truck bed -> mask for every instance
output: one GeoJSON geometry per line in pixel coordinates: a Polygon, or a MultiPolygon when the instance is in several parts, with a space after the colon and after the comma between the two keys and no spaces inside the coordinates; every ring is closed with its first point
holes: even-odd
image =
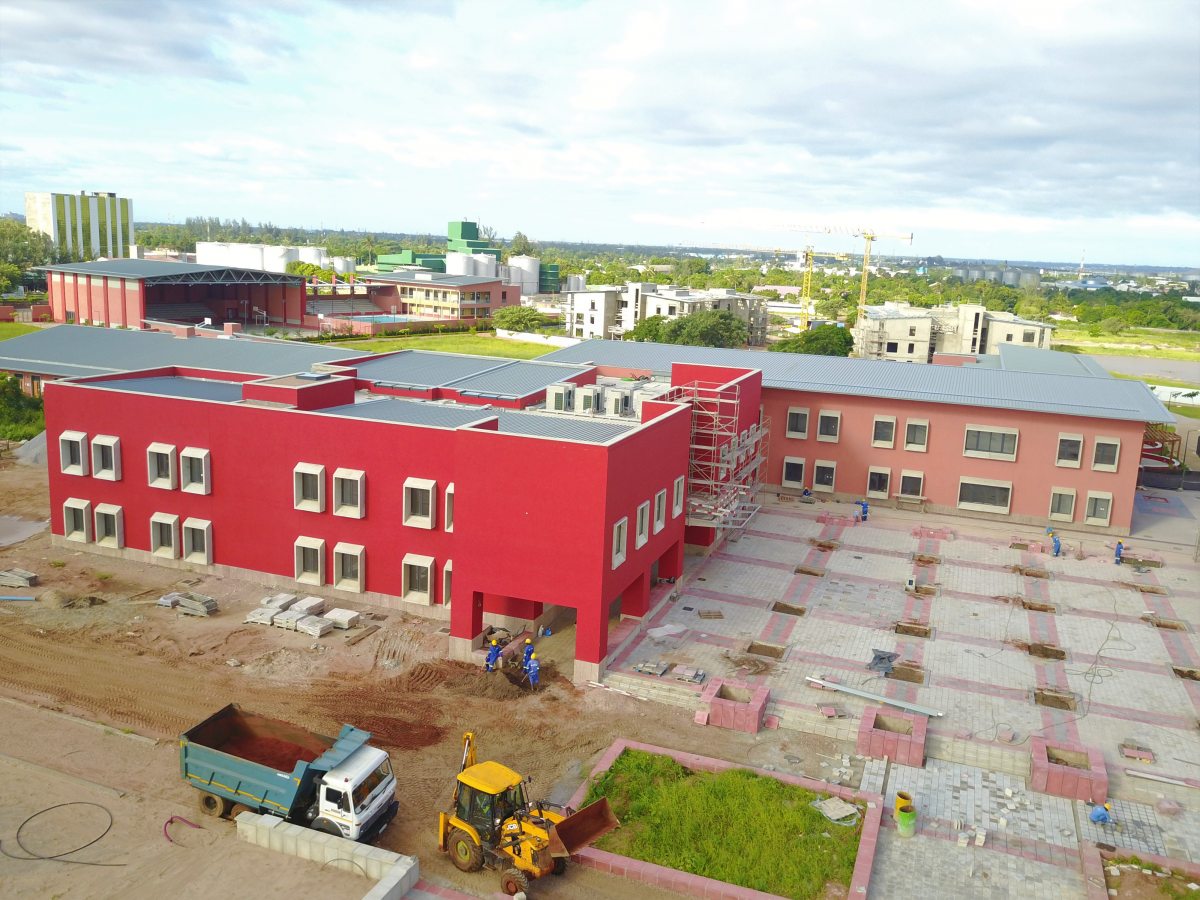
{"type": "Polygon", "coordinates": [[[291,773],[298,762],[313,762],[334,745],[334,739],[312,733],[291,724],[244,711],[232,704],[184,734],[190,742],[277,770],[291,773]]]}

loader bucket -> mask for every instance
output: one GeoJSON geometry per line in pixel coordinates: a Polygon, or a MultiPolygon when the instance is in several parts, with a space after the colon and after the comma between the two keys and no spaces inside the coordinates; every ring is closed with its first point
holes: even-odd
{"type": "Polygon", "coordinates": [[[579,851],[618,827],[620,823],[612,811],[607,798],[602,798],[559,822],[550,833],[549,842],[552,857],[567,857],[579,851]]]}

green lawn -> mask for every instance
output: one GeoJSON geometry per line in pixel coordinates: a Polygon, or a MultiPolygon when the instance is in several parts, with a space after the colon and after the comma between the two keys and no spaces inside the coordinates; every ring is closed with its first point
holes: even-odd
{"type": "Polygon", "coordinates": [[[822,795],[747,771],[732,769],[719,774],[691,772],[667,757],[627,749],[590,787],[586,802],[606,796],[623,826],[595,844],[599,849],[757,890],[800,900],[825,897],[827,884],[850,885],[861,831],[861,821],[852,828],[833,825],[808,804],[822,795]]]}
{"type": "Polygon", "coordinates": [[[1052,349],[1065,352],[1124,357],[1148,357],[1164,359],[1190,361],[1196,358],[1198,350],[1174,349],[1157,346],[1140,348],[1133,346],[1104,347],[1093,344],[1059,344],[1056,340],[1052,349]]]}
{"type": "Polygon", "coordinates": [[[1137,380],[1149,384],[1160,385],[1166,387],[1174,387],[1188,389],[1195,389],[1200,390],[1200,384],[1189,382],[1157,377],[1151,376],[1142,376],[1122,373],[1112,372],[1113,377],[1125,380],[1137,380]]]}
{"type": "Polygon", "coordinates": [[[1085,329],[1060,326],[1055,329],[1053,339],[1055,344],[1060,342],[1073,344],[1086,343],[1096,343],[1137,346],[1152,346],[1167,349],[1200,350],[1200,332],[1194,331],[1159,329],[1129,328],[1118,334],[1103,333],[1094,337],[1085,329]]]}
{"type": "Polygon", "coordinates": [[[408,349],[417,349],[521,359],[536,358],[556,349],[553,345],[529,342],[520,342],[500,339],[488,334],[455,333],[440,335],[420,335],[404,337],[334,342],[335,346],[344,347],[364,354],[386,352],[408,349]]]}
{"type": "Polygon", "coordinates": [[[39,330],[36,326],[22,323],[12,322],[0,322],[0,340],[8,339],[39,330]]]}

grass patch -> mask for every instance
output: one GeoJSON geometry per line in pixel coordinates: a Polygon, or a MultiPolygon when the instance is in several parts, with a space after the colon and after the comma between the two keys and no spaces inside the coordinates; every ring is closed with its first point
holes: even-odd
{"type": "Polygon", "coordinates": [[[553,351],[556,347],[548,343],[518,342],[497,338],[491,335],[462,333],[439,335],[417,335],[405,337],[350,341],[333,344],[363,355],[409,349],[415,349],[520,359],[532,359],[553,351]]]}
{"type": "Polygon", "coordinates": [[[1118,334],[1103,333],[1092,335],[1087,328],[1072,328],[1059,325],[1055,330],[1053,341],[1055,345],[1060,341],[1071,344],[1107,344],[1185,350],[1195,352],[1200,349],[1200,331],[1191,331],[1168,329],[1127,328],[1118,334]]]}
{"type": "Polygon", "coordinates": [[[23,394],[20,381],[16,376],[0,374],[0,439],[17,441],[30,439],[44,430],[43,404],[40,399],[29,397],[23,394]]]}
{"type": "Polygon", "coordinates": [[[1194,359],[1197,351],[1193,349],[1182,349],[1163,347],[1156,345],[1148,345],[1144,347],[1132,346],[1104,346],[1079,342],[1070,344],[1054,344],[1052,350],[1078,354],[1082,353],[1106,356],[1153,358],[1189,361],[1194,359]]]}
{"type": "Polygon", "coordinates": [[[1112,377],[1124,380],[1134,380],[1166,387],[1172,387],[1184,389],[1193,389],[1200,390],[1200,384],[1166,378],[1111,372],[1112,377]]]}
{"type": "Polygon", "coordinates": [[[0,322],[0,341],[19,336],[39,330],[36,326],[17,322],[0,322]]]}
{"type": "Polygon", "coordinates": [[[628,749],[590,786],[586,803],[606,796],[623,826],[597,843],[599,849],[744,887],[801,900],[825,897],[827,883],[848,886],[853,875],[862,823],[850,828],[833,825],[808,804],[824,796],[744,770],[731,769],[718,774],[689,771],[671,758],[628,749]]]}

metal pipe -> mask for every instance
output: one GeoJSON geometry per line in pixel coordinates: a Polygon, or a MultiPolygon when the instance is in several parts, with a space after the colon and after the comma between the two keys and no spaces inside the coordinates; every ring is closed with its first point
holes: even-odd
{"type": "Polygon", "coordinates": [[[913,712],[932,717],[940,717],[945,714],[941,711],[913,704],[832,682],[810,676],[806,676],[806,680],[824,688],[847,693],[862,698],[898,707],[913,712]]]}
{"type": "Polygon", "coordinates": [[[1172,785],[1190,787],[1195,787],[1195,785],[1183,780],[1160,775],[1154,773],[1125,769],[1125,774],[1131,777],[1139,778],[1172,785]]]}

